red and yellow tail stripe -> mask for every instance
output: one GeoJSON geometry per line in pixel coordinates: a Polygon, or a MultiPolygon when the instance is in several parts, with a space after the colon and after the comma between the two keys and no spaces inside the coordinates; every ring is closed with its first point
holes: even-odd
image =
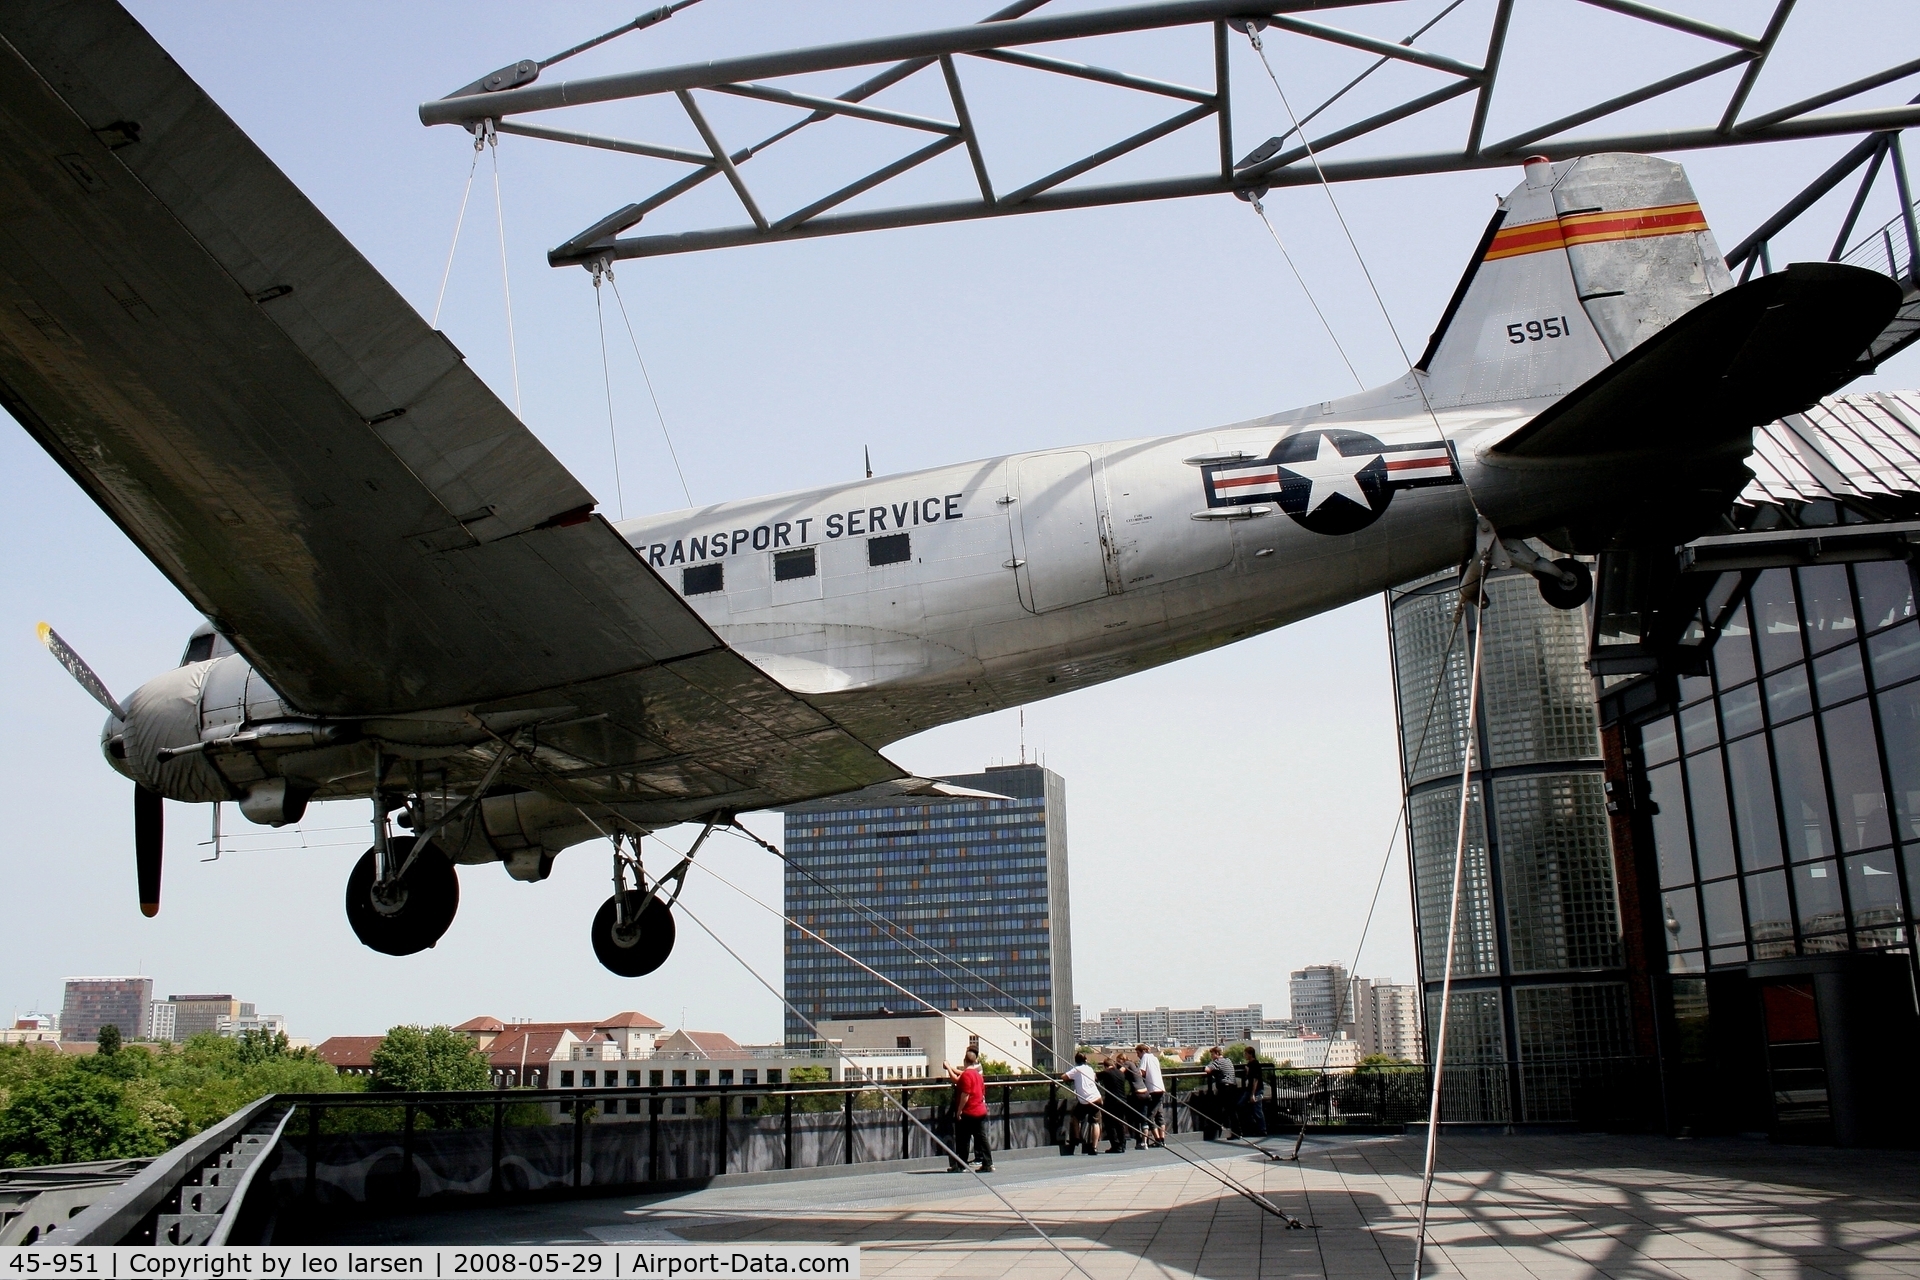
{"type": "Polygon", "coordinates": [[[1483,261],[1490,261],[1584,244],[1704,231],[1709,228],[1698,203],[1688,203],[1620,211],[1573,214],[1553,220],[1503,229],[1495,235],[1483,261]]]}

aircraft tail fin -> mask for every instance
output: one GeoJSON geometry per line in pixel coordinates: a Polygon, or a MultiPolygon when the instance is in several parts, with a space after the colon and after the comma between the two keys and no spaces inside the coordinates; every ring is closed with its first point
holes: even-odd
{"type": "Polygon", "coordinates": [[[1681,165],[1642,155],[1614,152],[1554,164],[1542,159],[1526,163],[1524,181],[1503,201],[1416,367],[1428,376],[1429,400],[1438,408],[1564,396],[1704,301],[1734,286],[1681,165]]]}

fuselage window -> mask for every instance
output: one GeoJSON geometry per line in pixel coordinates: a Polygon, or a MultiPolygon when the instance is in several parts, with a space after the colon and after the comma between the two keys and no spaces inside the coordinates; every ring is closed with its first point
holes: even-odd
{"type": "Polygon", "coordinates": [[[812,547],[774,553],[774,575],[776,582],[816,576],[817,571],[816,550],[812,547]]]}
{"type": "Polygon", "coordinates": [[[867,545],[870,567],[911,561],[910,534],[902,533],[892,535],[870,538],[867,545]]]}
{"type": "Polygon", "coordinates": [[[724,565],[719,563],[704,564],[683,569],[683,594],[688,596],[722,591],[724,587],[724,565]]]}

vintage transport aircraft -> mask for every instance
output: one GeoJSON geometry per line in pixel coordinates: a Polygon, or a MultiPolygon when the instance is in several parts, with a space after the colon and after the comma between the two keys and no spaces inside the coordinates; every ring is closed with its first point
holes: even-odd
{"type": "Polygon", "coordinates": [[[146,33],[110,0],[49,0],[0,14],[0,392],[5,406],[208,618],[174,669],[117,701],[50,630],[42,638],[109,710],[102,748],[133,783],[140,903],[158,910],[162,800],[237,803],[255,823],[295,822],[311,800],[371,799],[375,842],[348,879],[347,914],[363,943],[396,956],[434,945],[458,907],[457,865],[500,861],[514,878],[537,882],[564,848],[613,835],[616,891],[593,922],[596,953],[616,973],[648,973],[670,950],[680,873],[649,879],[635,853],[647,831],[863,789],[928,790],[879,753],[900,737],[1224,645],[1483,554],[1523,564],[1555,605],[1577,607],[1591,588],[1578,554],[1643,540],[1667,547],[1708,523],[1744,485],[1753,426],[1809,405],[1857,375],[1901,296],[1887,277],[1837,264],[1800,265],[1735,287],[1680,166],[1635,154],[1530,163],[1486,231],[1417,365],[1388,386],[1251,421],[1157,438],[1058,448],[610,524],[591,496],[146,33]]]}

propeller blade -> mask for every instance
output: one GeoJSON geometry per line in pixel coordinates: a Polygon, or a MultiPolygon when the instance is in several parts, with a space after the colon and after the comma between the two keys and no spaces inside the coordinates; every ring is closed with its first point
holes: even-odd
{"type": "Polygon", "coordinates": [[[89,694],[112,714],[124,718],[120,706],[107,689],[104,683],[80,656],[46,622],[40,622],[37,628],[39,639],[60,663],[89,694]]]}
{"type": "Polygon", "coordinates": [[[140,906],[143,916],[155,917],[159,910],[162,867],[163,823],[163,799],[161,794],[136,784],[134,810],[137,875],[140,906]]]}

